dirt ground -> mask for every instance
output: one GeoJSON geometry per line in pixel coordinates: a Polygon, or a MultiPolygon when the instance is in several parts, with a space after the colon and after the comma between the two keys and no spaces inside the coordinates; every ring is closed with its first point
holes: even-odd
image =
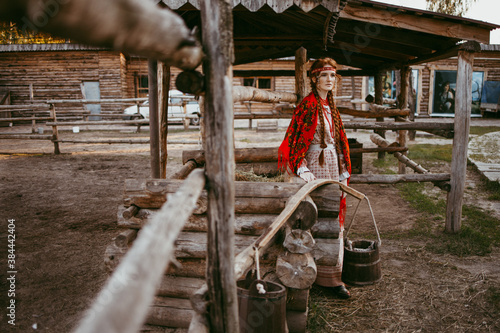
{"type": "MultiPolygon", "coordinates": [[[[53,146],[50,142],[40,141],[2,140],[0,160],[1,256],[7,259],[9,220],[15,220],[15,298],[7,294],[12,285],[7,281],[9,268],[5,259],[0,260],[0,307],[0,332],[70,332],[107,279],[103,258],[105,248],[120,231],[116,222],[117,207],[121,203],[124,180],[128,178],[147,178],[150,174],[149,145],[101,145],[61,144],[61,155],[52,155],[53,146]],[[8,301],[15,299],[15,326],[8,324],[8,301]]],[[[500,284],[500,251],[496,247],[490,255],[459,258],[455,256],[431,254],[424,249],[425,239],[399,240],[393,237],[385,238],[383,234],[394,234],[411,228],[420,215],[404,201],[393,185],[354,185],[353,187],[366,194],[371,202],[383,242],[381,249],[383,279],[375,285],[364,287],[350,287],[353,298],[347,301],[335,299],[328,289],[314,288],[312,294],[316,300],[309,311],[316,316],[311,326],[320,332],[500,332],[500,320],[498,300],[491,300],[491,290],[496,290],[497,297],[500,284]],[[334,311],[336,320],[326,320],[325,310],[334,311]]],[[[236,147],[277,146],[283,137],[283,129],[276,133],[258,133],[254,130],[236,130],[236,147]]],[[[469,170],[466,203],[492,206],[476,188],[480,176],[469,170]]],[[[169,148],[168,174],[175,172],[181,165],[181,153],[183,149],[198,149],[197,145],[171,144],[169,148]]],[[[87,132],[83,130],[79,134],[63,133],[64,138],[76,137],[83,138],[128,136],[147,137],[148,133],[130,134],[111,132],[87,132]]],[[[357,219],[356,228],[370,233],[371,220],[365,207],[357,219]]],[[[198,140],[198,131],[179,131],[170,133],[170,139],[198,140]]],[[[374,154],[365,154],[363,164],[364,173],[377,173],[370,164],[374,154]]],[[[366,134],[361,131],[348,133],[350,137],[358,137],[359,141],[366,142],[366,134]]],[[[353,208],[353,202],[349,201],[349,210],[353,208]]]]}

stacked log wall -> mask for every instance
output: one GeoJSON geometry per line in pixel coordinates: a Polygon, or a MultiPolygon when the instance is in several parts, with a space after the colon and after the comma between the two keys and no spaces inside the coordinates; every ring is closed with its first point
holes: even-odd
{"type": "MultiPolygon", "coordinates": [[[[101,98],[106,99],[118,99],[123,98],[125,92],[122,88],[122,54],[120,53],[108,51],[100,51],[98,54],[99,58],[98,65],[99,81],[101,98]]],[[[104,113],[120,113],[124,108],[124,104],[102,104],[100,110],[104,113]]]]}
{"type": "MultiPolygon", "coordinates": [[[[160,326],[188,328],[193,312],[189,299],[205,282],[207,242],[206,194],[202,194],[193,213],[176,241],[175,261],[167,269],[156,297],[150,309],[146,324],[160,326]]],[[[174,193],[181,182],[165,180],[136,180],[130,179],[125,182],[123,201],[124,205],[119,206],[117,214],[118,226],[125,228],[106,249],[104,261],[109,273],[113,271],[128,251],[144,223],[154,214],[168,197],[166,193],[174,193]]],[[[321,261],[329,260],[330,253],[338,252],[335,241],[338,241],[339,233],[338,223],[339,191],[335,185],[327,185],[327,187],[319,188],[312,193],[310,199],[304,204],[309,204],[314,200],[319,209],[319,215],[328,215],[317,219],[318,210],[311,211],[303,207],[289,218],[290,226],[303,226],[308,228],[314,223],[311,233],[317,240],[317,250],[310,255],[321,261]]],[[[254,242],[278,216],[279,211],[272,211],[265,205],[255,211],[247,212],[244,204],[235,206],[236,217],[235,240],[235,253],[241,252],[254,242]]],[[[277,183],[262,183],[238,182],[236,188],[236,202],[246,199],[256,200],[262,197],[267,200],[274,199],[285,201],[300,188],[301,184],[277,183]]],[[[286,307],[286,316],[290,332],[305,333],[307,321],[309,287],[300,290],[288,287],[286,307]]],[[[263,254],[260,263],[260,275],[266,280],[280,283],[276,271],[277,257],[284,252],[283,243],[284,233],[279,233],[274,245],[263,254]]]]}

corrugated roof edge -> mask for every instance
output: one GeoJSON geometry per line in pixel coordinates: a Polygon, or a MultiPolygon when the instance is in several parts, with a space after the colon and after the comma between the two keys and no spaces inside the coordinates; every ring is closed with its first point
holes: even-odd
{"type": "Polygon", "coordinates": [[[107,48],[78,44],[65,43],[63,44],[52,43],[50,44],[8,44],[0,45],[0,52],[22,52],[57,51],[67,51],[90,50],[112,50],[107,48]]]}
{"type": "Polygon", "coordinates": [[[481,51],[500,51],[500,44],[481,44],[481,51]]]}

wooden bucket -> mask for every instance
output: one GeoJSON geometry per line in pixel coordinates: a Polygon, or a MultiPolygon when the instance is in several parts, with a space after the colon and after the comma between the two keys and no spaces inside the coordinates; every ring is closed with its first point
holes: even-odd
{"type": "Polygon", "coordinates": [[[360,200],[357,205],[356,210],[348,227],[344,236],[344,255],[342,275],[342,281],[349,285],[362,286],[376,283],[381,280],[382,276],[381,271],[379,249],[381,245],[381,241],[378,229],[370,203],[367,197],[358,193],[351,193],[360,200]],[[352,226],[362,199],[366,199],[370,210],[377,237],[377,241],[364,240],[350,241],[347,237],[352,226]]]}
{"type": "Polygon", "coordinates": [[[358,240],[351,243],[352,247],[348,246],[344,246],[344,258],[342,276],[342,281],[349,285],[362,286],[376,283],[381,280],[382,277],[380,263],[379,248],[378,241],[358,240]]]}
{"type": "Polygon", "coordinates": [[[248,280],[239,280],[237,283],[237,289],[239,312],[239,317],[240,333],[288,333],[286,321],[286,289],[283,285],[269,281],[255,280],[249,283],[248,280]],[[257,283],[263,284],[266,294],[260,294],[256,287],[257,283]]]}

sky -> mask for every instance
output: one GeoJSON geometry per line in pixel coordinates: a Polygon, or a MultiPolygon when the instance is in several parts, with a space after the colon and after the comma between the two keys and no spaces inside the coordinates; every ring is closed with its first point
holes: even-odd
{"type": "MultiPolygon", "coordinates": [[[[500,0],[476,0],[476,2],[471,5],[468,11],[464,16],[465,17],[490,23],[500,25],[500,0]]],[[[412,8],[421,9],[425,10],[427,5],[425,0],[374,0],[376,1],[391,4],[412,8]]],[[[490,34],[490,44],[500,44],[500,29],[495,29],[490,34]]]]}

